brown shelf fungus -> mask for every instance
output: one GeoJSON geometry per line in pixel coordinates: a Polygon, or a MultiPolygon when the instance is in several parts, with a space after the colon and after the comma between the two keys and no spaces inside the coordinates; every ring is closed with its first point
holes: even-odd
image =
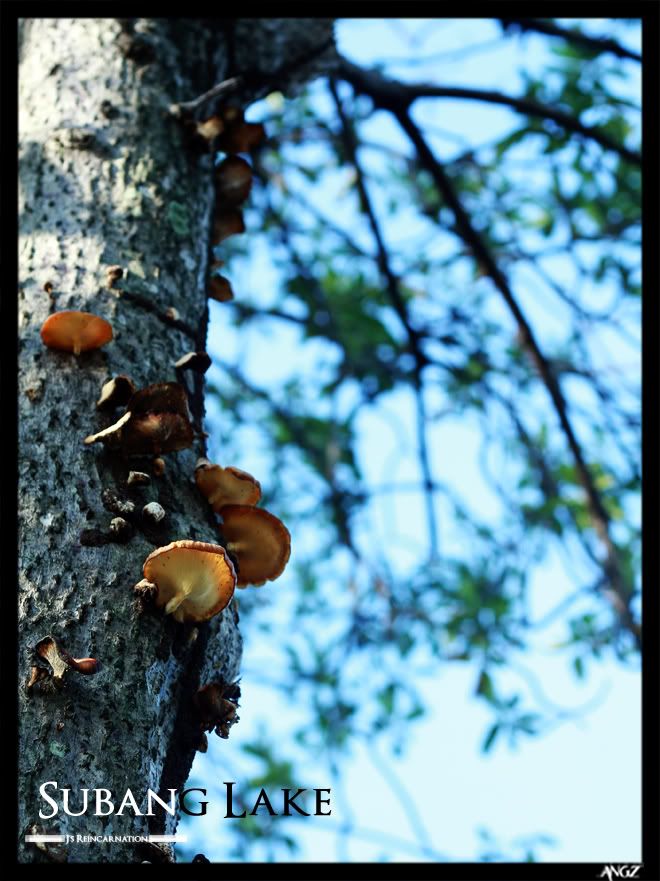
{"type": "Polygon", "coordinates": [[[188,417],[187,397],[185,389],[177,382],[162,382],[150,385],[135,392],[127,404],[127,409],[136,414],[143,414],[151,412],[170,412],[188,417]]]}
{"type": "Polygon", "coordinates": [[[238,110],[234,115],[225,117],[225,130],[219,134],[218,148],[228,153],[244,153],[248,152],[261,143],[265,136],[265,130],[263,124],[245,122],[242,111],[235,108],[227,108],[227,111],[238,110]]]}
{"type": "Polygon", "coordinates": [[[46,346],[53,349],[70,352],[76,355],[91,350],[99,348],[112,340],[113,336],[112,327],[108,321],[91,313],[65,310],[56,312],[49,316],[43,324],[40,331],[41,339],[46,346]]]}
{"type": "Polygon", "coordinates": [[[231,209],[217,213],[214,218],[213,227],[212,244],[214,248],[227,238],[233,235],[243,233],[246,229],[242,212],[239,209],[231,209]]]}
{"type": "Polygon", "coordinates": [[[102,387],[100,396],[96,403],[97,409],[112,409],[119,406],[125,406],[136,391],[136,387],[132,380],[127,375],[117,375],[108,380],[102,387]]]}
{"type": "Polygon", "coordinates": [[[144,579],[157,586],[157,593],[154,599],[156,606],[179,622],[202,622],[210,619],[224,609],[232,598],[236,583],[236,574],[232,563],[222,546],[189,540],[179,540],[153,551],[145,561],[143,568],[144,579]]]}
{"type": "Polygon", "coordinates": [[[211,275],[208,282],[207,291],[208,297],[219,302],[227,302],[234,299],[234,293],[230,282],[226,277],[219,275],[211,275]]]}
{"type": "Polygon", "coordinates": [[[38,682],[43,679],[47,679],[56,687],[61,687],[67,670],[72,669],[84,675],[95,675],[99,669],[99,662],[93,658],[87,658],[77,659],[70,656],[59,642],[53,636],[46,636],[34,645],[32,652],[33,662],[30,678],[27,684],[28,691],[38,682]]]}
{"type": "Polygon", "coordinates": [[[237,558],[239,568],[237,586],[244,587],[249,584],[259,586],[268,581],[275,580],[283,571],[290,557],[290,533],[278,518],[264,509],[246,505],[229,504],[223,507],[220,512],[222,519],[221,530],[226,541],[226,549],[237,558]]]}
{"type": "Polygon", "coordinates": [[[207,352],[203,351],[194,351],[186,353],[174,365],[176,370],[191,370],[201,374],[205,374],[213,362],[207,352]]]}
{"type": "Polygon", "coordinates": [[[215,188],[217,198],[223,206],[239,206],[248,198],[252,184],[252,169],[248,162],[238,156],[232,155],[223,160],[215,170],[215,188]]]}
{"type": "Polygon", "coordinates": [[[207,731],[215,730],[216,734],[223,739],[227,739],[232,725],[239,721],[239,717],[236,712],[241,692],[237,682],[229,684],[219,681],[209,683],[198,690],[195,696],[194,701],[200,717],[202,730],[207,731]]]}
{"type": "Polygon", "coordinates": [[[153,412],[144,415],[133,416],[123,430],[122,445],[126,454],[130,456],[136,456],[174,452],[190,447],[195,439],[192,426],[187,418],[175,413],[159,412],[153,412]]]}
{"type": "Polygon", "coordinates": [[[151,477],[148,473],[139,471],[130,470],[126,481],[127,485],[132,487],[148,485],[151,481],[151,477]]]}
{"type": "Polygon", "coordinates": [[[259,502],[262,493],[260,483],[251,474],[231,466],[224,468],[204,458],[199,458],[196,464],[195,471],[195,481],[198,488],[207,499],[215,512],[219,513],[223,506],[234,504],[254,506],[259,502]]]}
{"type": "Polygon", "coordinates": [[[111,447],[120,448],[125,456],[159,455],[163,453],[174,452],[190,447],[194,439],[193,427],[190,421],[185,390],[180,384],[171,382],[154,384],[134,393],[127,404],[127,412],[113,425],[84,439],[86,445],[101,440],[111,447]]]}
{"type": "Polygon", "coordinates": [[[120,445],[122,436],[122,428],[127,424],[131,417],[131,412],[126,412],[122,417],[110,426],[84,438],[84,444],[89,445],[95,443],[100,440],[107,444],[112,448],[116,448],[120,445]]]}

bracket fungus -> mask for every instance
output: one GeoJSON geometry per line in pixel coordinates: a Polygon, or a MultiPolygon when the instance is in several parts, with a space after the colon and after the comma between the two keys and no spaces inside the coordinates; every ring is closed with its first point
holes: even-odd
{"type": "Polygon", "coordinates": [[[207,293],[210,298],[220,302],[227,302],[234,299],[233,289],[230,282],[226,277],[219,275],[211,275],[207,287],[207,293]]]}
{"type": "Polygon", "coordinates": [[[290,557],[290,533],[278,518],[266,510],[247,505],[230,504],[223,507],[220,512],[222,519],[221,530],[226,542],[227,551],[234,555],[238,562],[237,587],[244,587],[249,584],[259,586],[276,579],[283,571],[290,557]]]}
{"type": "Polygon", "coordinates": [[[77,356],[82,352],[97,349],[114,339],[112,327],[108,321],[91,313],[71,310],[63,310],[51,314],[43,323],[40,331],[41,339],[46,346],[53,349],[70,352],[77,356]]]}
{"type": "Polygon", "coordinates": [[[242,212],[238,209],[228,209],[230,210],[220,212],[215,215],[213,225],[212,244],[214,248],[224,240],[232,235],[244,233],[246,229],[242,212]]]}
{"type": "Polygon", "coordinates": [[[232,466],[224,468],[204,458],[199,458],[196,464],[195,471],[195,481],[198,488],[207,499],[216,513],[220,513],[221,507],[232,504],[239,504],[253,506],[257,504],[261,497],[261,487],[259,482],[250,474],[232,466]]]}
{"type": "Polygon", "coordinates": [[[233,565],[224,548],[218,545],[190,540],[179,540],[153,551],[146,559],[143,568],[144,579],[158,588],[154,599],[156,606],[179,622],[206,622],[225,608],[232,598],[236,582],[236,575],[233,565]]]}
{"type": "Polygon", "coordinates": [[[108,380],[102,387],[100,396],[96,403],[97,409],[113,409],[118,406],[125,406],[136,391],[136,387],[132,380],[127,375],[117,375],[108,380]]]}
{"type": "Polygon", "coordinates": [[[33,664],[31,671],[30,679],[27,684],[28,690],[41,680],[47,678],[57,687],[61,687],[66,673],[70,668],[84,675],[95,675],[99,669],[99,662],[93,658],[86,658],[78,659],[71,657],[57,640],[51,636],[46,636],[34,645],[32,652],[33,664]]]}
{"type": "Polygon", "coordinates": [[[251,189],[253,176],[251,167],[247,161],[238,156],[232,155],[222,161],[215,170],[215,185],[216,197],[223,206],[237,206],[242,204],[248,197],[251,189]]]}
{"type": "Polygon", "coordinates": [[[201,374],[205,374],[213,362],[207,352],[203,351],[194,351],[185,354],[174,364],[176,371],[191,370],[201,374]]]}
{"type": "Polygon", "coordinates": [[[227,739],[232,725],[240,720],[236,712],[241,692],[238,682],[229,684],[217,681],[208,684],[199,689],[196,694],[194,700],[195,705],[201,718],[201,727],[204,732],[215,729],[216,734],[223,739],[227,739]]]}
{"type": "Polygon", "coordinates": [[[248,152],[261,143],[265,136],[265,130],[262,123],[251,123],[244,121],[242,111],[238,116],[230,121],[226,119],[226,129],[219,135],[218,148],[228,153],[244,153],[248,152]]]}
{"type": "Polygon", "coordinates": [[[127,486],[141,486],[150,484],[151,478],[148,473],[139,471],[130,470],[126,482],[127,486]]]}
{"type": "Polygon", "coordinates": [[[188,448],[192,445],[194,438],[193,428],[188,418],[176,413],[162,412],[152,412],[141,416],[133,416],[123,431],[122,445],[126,454],[130,456],[135,456],[173,452],[188,448]]]}
{"type": "Polygon", "coordinates": [[[86,436],[83,443],[87,446],[100,440],[112,447],[117,447],[121,442],[121,428],[131,419],[131,412],[126,412],[118,421],[94,434],[86,436]]]}
{"type": "Polygon", "coordinates": [[[133,416],[123,432],[123,444],[125,452],[130,455],[158,454],[182,450],[192,445],[194,437],[189,417],[186,391],[180,383],[167,382],[154,384],[136,392],[129,401],[127,407],[133,416]]]}
{"type": "Polygon", "coordinates": [[[113,425],[85,438],[84,443],[91,444],[101,440],[110,447],[121,448],[125,456],[157,455],[189,448],[195,437],[189,415],[185,389],[178,383],[170,382],[153,384],[134,393],[128,402],[126,413],[113,425]]]}
{"type": "Polygon", "coordinates": [[[136,414],[143,414],[151,412],[171,412],[187,417],[188,413],[186,391],[180,384],[175,382],[162,382],[150,385],[135,392],[127,404],[127,409],[136,414]]]}

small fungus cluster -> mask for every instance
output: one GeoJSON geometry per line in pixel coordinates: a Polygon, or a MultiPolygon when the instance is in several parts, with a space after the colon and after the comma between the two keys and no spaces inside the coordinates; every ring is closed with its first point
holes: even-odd
{"type": "MultiPolygon", "coordinates": [[[[204,140],[209,147],[227,153],[226,158],[216,167],[214,175],[215,207],[212,242],[213,249],[228,237],[245,232],[245,224],[241,207],[248,197],[251,190],[253,177],[252,169],[247,160],[238,154],[249,152],[263,141],[265,133],[262,123],[247,123],[240,108],[229,106],[205,121],[188,124],[195,126],[196,137],[204,140]]],[[[207,288],[208,297],[223,303],[233,299],[233,290],[230,281],[216,271],[224,264],[217,260],[211,267],[207,288]]]]}
{"type": "Polygon", "coordinates": [[[37,683],[46,680],[56,688],[62,688],[65,674],[71,669],[84,675],[95,675],[99,669],[99,662],[93,658],[74,659],[55,638],[48,635],[35,644],[31,650],[32,662],[30,678],[27,684],[28,691],[37,683]]]}
{"type": "MultiPolygon", "coordinates": [[[[100,441],[114,449],[120,449],[125,457],[159,455],[191,447],[194,439],[194,433],[189,414],[185,389],[179,383],[165,382],[152,385],[132,393],[126,404],[126,411],[115,423],[83,439],[86,446],[100,441]]],[[[105,399],[111,398],[118,387],[126,389],[121,396],[126,397],[128,389],[126,382],[118,386],[119,379],[131,381],[126,377],[116,377],[103,387],[111,389],[105,399]]],[[[113,404],[118,404],[121,398],[115,393],[113,404]]],[[[103,389],[97,407],[104,401],[103,389]]]]}
{"type": "Polygon", "coordinates": [[[198,714],[200,727],[200,739],[197,749],[202,752],[206,752],[208,745],[205,732],[215,731],[218,736],[224,739],[229,738],[229,731],[232,725],[239,721],[237,713],[238,703],[241,693],[238,682],[228,684],[221,681],[213,681],[199,689],[195,696],[194,703],[198,714]]]}
{"type": "MultiPolygon", "coordinates": [[[[252,475],[233,466],[223,467],[201,457],[195,467],[195,483],[220,519],[220,545],[181,538],[156,549],[144,560],[142,580],[133,588],[142,602],[152,604],[178,623],[204,623],[227,608],[237,586],[261,585],[280,576],[290,556],[290,534],[282,522],[271,513],[257,506],[261,498],[261,485],[252,475]]],[[[182,356],[174,365],[178,382],[158,382],[141,389],[125,374],[113,375],[103,386],[95,406],[101,415],[124,408],[115,422],[84,438],[85,446],[101,442],[109,452],[119,453],[123,459],[151,457],[151,475],[139,465],[128,472],[125,482],[126,498],[107,487],[102,494],[103,506],[114,515],[107,530],[87,529],[80,534],[82,545],[102,544],[108,541],[129,541],[138,526],[149,536],[149,527],[155,535],[167,514],[159,502],[139,500],[140,493],[166,468],[162,455],[191,447],[195,434],[188,406],[188,390],[182,373],[189,370],[203,374],[212,364],[207,352],[193,351],[182,356]]],[[[212,249],[228,237],[245,231],[242,207],[250,193],[254,176],[249,162],[242,156],[263,142],[264,126],[246,122],[241,109],[227,106],[205,121],[182,120],[196,141],[228,155],[214,169],[215,204],[212,249]]],[[[106,319],[87,312],[65,310],[50,314],[40,329],[41,340],[49,348],[78,355],[101,347],[113,340],[113,329],[106,319]]],[[[207,750],[206,732],[212,730],[225,739],[236,721],[240,690],[239,685],[215,681],[199,689],[194,700],[200,731],[199,750],[207,750]]],[[[60,688],[69,669],[90,676],[100,668],[96,658],[73,659],[53,636],[44,637],[31,650],[32,665],[28,689],[44,679],[60,688]]],[[[216,271],[224,264],[217,259],[210,266],[206,295],[221,302],[234,299],[230,281],[216,271]]],[[[114,289],[124,274],[121,266],[110,266],[106,273],[106,288],[114,289]]],[[[180,319],[172,306],[161,317],[170,324],[180,319]]],[[[53,301],[53,286],[49,281],[44,288],[53,301]]],[[[199,427],[197,436],[206,436],[199,427]]]]}

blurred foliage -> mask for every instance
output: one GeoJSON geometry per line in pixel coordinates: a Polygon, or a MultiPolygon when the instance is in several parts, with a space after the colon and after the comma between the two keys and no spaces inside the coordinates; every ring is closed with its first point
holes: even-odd
{"type": "MultiPolygon", "coordinates": [[[[317,83],[298,99],[267,105],[267,141],[253,157],[257,181],[246,215],[248,232],[222,248],[237,299],[218,308],[221,323],[233,326],[239,354],[232,360],[218,347],[220,365],[211,370],[212,450],[221,463],[259,469],[266,502],[289,526],[296,551],[283,582],[241,595],[241,625],[250,647],[251,633],[267,635],[274,653],[262,681],[295,705],[293,741],[241,744],[246,757],[260,765],[244,785],[301,785],[293,764],[307,757],[336,770],[354,740],[384,737],[395,750],[403,750],[411,725],[427,711],[418,682],[440,665],[463,664],[475,669],[474,694],[493,715],[480,745],[486,753],[541,735],[564,717],[527,679],[510,678],[547,627],[563,633],[554,646],[579,680],[605,655],[634,664],[638,648],[611,599],[600,540],[578,474],[542,381],[498,295],[456,234],[455,220],[412,148],[380,134],[371,102],[339,81],[338,93],[358,146],[359,170],[351,160],[342,126],[326,87],[317,83]],[[444,421],[462,419],[482,438],[477,464],[456,462],[454,481],[428,480],[419,464],[414,489],[418,501],[428,496],[446,532],[434,556],[426,523],[407,557],[395,530],[376,525],[375,506],[396,506],[406,489],[387,479],[378,486],[366,475],[362,418],[379,410],[412,441],[413,455],[442,446],[444,421]],[[535,620],[531,594],[537,572],[558,556],[567,574],[554,611],[535,620]],[[358,184],[361,176],[370,196],[405,310],[404,323],[379,266],[373,227],[358,184]],[[268,349],[249,355],[282,330],[301,364],[283,382],[272,381],[268,349]],[[275,282],[264,292],[239,281],[263,239],[275,282]],[[461,472],[479,467],[488,503],[461,491],[461,472]],[[422,367],[410,351],[410,329],[420,341],[422,367]]],[[[471,220],[516,291],[566,397],[588,467],[609,516],[633,611],[640,590],[639,431],[640,170],[615,153],[548,120],[512,114],[508,133],[447,157],[446,142],[433,138],[432,109],[427,101],[418,123],[434,145],[471,220]]],[[[619,89],[636,64],[574,44],[547,39],[551,60],[541,72],[522,71],[524,96],[572,115],[635,150],[640,134],[639,109],[619,89]]],[[[295,826],[267,817],[232,825],[232,855],[237,859],[275,858],[295,849],[295,826]]],[[[552,842],[531,840],[507,847],[514,859],[534,859],[534,847],[552,842]]],[[[505,858],[486,831],[481,839],[482,860],[505,858]]],[[[451,105],[437,101],[444,129],[452,127],[451,105]]]]}

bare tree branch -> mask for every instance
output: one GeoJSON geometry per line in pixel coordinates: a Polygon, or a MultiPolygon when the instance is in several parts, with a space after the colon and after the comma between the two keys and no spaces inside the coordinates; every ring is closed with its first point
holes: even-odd
{"type": "Polygon", "coordinates": [[[358,91],[368,91],[377,107],[391,111],[417,151],[418,162],[431,176],[439,192],[454,214],[457,233],[472,253],[485,274],[489,276],[502,295],[516,322],[522,346],[526,349],[549,393],[561,427],[573,456],[578,477],[585,493],[595,529],[605,549],[604,571],[612,588],[609,594],[624,627],[630,631],[639,647],[641,644],[641,630],[630,609],[633,586],[627,582],[623,574],[619,553],[610,533],[610,518],[596,487],[568,414],[568,406],[556,376],[542,352],[531,327],[505,277],[463,206],[445,169],[437,159],[420,131],[407,113],[412,99],[406,86],[388,81],[377,74],[368,73],[365,81],[364,72],[358,69],[358,91]],[[375,84],[375,92],[366,87],[375,84]]]}
{"type": "Polygon", "coordinates": [[[521,18],[499,18],[500,22],[505,30],[516,28],[522,31],[532,31],[563,39],[576,45],[601,53],[610,53],[619,57],[642,62],[642,56],[622,46],[613,39],[601,37],[592,37],[573,29],[563,28],[550,20],[521,18]]]}
{"type": "Polygon", "coordinates": [[[376,70],[366,70],[342,58],[338,74],[353,86],[356,91],[369,95],[379,107],[391,110],[395,107],[404,112],[418,99],[432,97],[477,100],[509,107],[519,113],[537,118],[550,120],[569,131],[597,142],[604,148],[615,152],[630,163],[641,165],[641,154],[613,140],[607,133],[596,127],[583,124],[576,116],[528,98],[511,96],[494,90],[452,87],[423,83],[404,83],[386,78],[376,70]]]}
{"type": "Polygon", "coordinates": [[[325,474],[329,489],[326,501],[333,512],[335,523],[340,541],[352,554],[356,560],[362,560],[361,556],[353,541],[350,525],[350,521],[346,506],[347,494],[337,484],[332,473],[328,473],[327,464],[324,457],[309,446],[301,420],[276,403],[271,395],[250,383],[237,368],[226,363],[217,362],[224,372],[242,389],[249,393],[252,397],[266,402],[273,413],[287,429],[300,449],[305,451],[315,463],[316,468],[321,474],[325,474]]]}
{"type": "Polygon", "coordinates": [[[428,831],[418,810],[415,801],[404,784],[395,772],[392,763],[384,761],[372,740],[367,750],[367,754],[373,765],[395,796],[404,812],[411,828],[423,853],[433,859],[434,851],[428,831]]]}
{"type": "Polygon", "coordinates": [[[418,446],[425,490],[425,498],[431,558],[436,558],[438,554],[438,529],[433,492],[434,481],[432,476],[426,431],[427,422],[422,375],[423,369],[429,362],[420,345],[422,335],[411,323],[406,302],[401,290],[400,281],[391,268],[388,252],[367,189],[365,176],[358,159],[357,152],[358,145],[355,133],[344,111],[334,83],[330,79],[330,87],[342,126],[342,138],[344,146],[357,174],[357,185],[361,206],[369,221],[377,249],[377,263],[385,282],[390,299],[408,336],[410,350],[415,360],[415,392],[418,446]]]}
{"type": "Polygon", "coordinates": [[[641,645],[641,631],[630,610],[632,586],[626,583],[621,567],[618,551],[610,535],[610,518],[596,487],[568,414],[568,405],[552,368],[542,352],[531,327],[511,289],[508,282],[485,243],[473,225],[444,169],[432,152],[419,130],[405,110],[394,108],[395,116],[415,147],[421,164],[429,173],[455,216],[457,232],[471,251],[484,272],[490,277],[502,295],[516,322],[521,342],[529,354],[551,398],[559,421],[573,456],[578,477],[586,495],[594,526],[606,551],[604,568],[617,599],[616,606],[623,625],[632,633],[638,645],[641,645]]]}

